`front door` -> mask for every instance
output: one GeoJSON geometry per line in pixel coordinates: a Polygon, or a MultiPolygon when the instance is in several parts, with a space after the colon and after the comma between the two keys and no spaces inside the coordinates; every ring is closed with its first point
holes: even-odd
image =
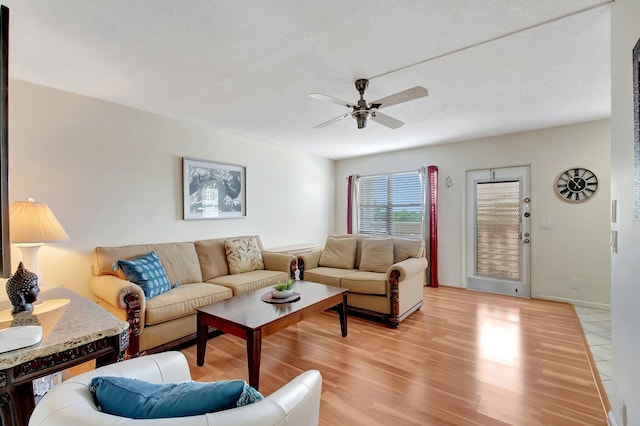
{"type": "Polygon", "coordinates": [[[477,290],[526,297],[530,297],[530,240],[531,204],[529,183],[530,177],[530,166],[516,167],[471,171],[467,172],[467,288],[477,290]]]}

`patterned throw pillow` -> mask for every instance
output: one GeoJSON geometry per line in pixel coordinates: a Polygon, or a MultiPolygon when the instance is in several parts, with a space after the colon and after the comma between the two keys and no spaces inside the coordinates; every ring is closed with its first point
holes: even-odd
{"type": "Polygon", "coordinates": [[[143,290],[146,299],[148,299],[168,291],[172,288],[164,268],[156,252],[153,251],[143,256],[129,260],[119,260],[114,263],[112,268],[116,271],[119,267],[125,275],[126,279],[140,286],[143,290]]]}
{"type": "Polygon", "coordinates": [[[208,382],[192,382],[157,384],[130,378],[107,376],[100,376],[92,379],[89,388],[94,396],[94,400],[101,411],[113,415],[135,419],[148,419],[193,416],[238,407],[262,400],[263,396],[256,390],[242,380],[208,382]]]}
{"type": "Polygon", "coordinates": [[[224,243],[230,274],[238,274],[255,270],[264,270],[264,265],[262,255],[255,237],[243,239],[235,239],[225,240],[224,243]]]}

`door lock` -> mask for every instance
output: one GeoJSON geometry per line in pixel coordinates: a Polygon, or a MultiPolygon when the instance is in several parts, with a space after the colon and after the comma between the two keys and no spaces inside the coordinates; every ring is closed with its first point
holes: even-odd
{"type": "Polygon", "coordinates": [[[527,238],[525,238],[523,241],[523,243],[527,244],[531,241],[527,238]]]}

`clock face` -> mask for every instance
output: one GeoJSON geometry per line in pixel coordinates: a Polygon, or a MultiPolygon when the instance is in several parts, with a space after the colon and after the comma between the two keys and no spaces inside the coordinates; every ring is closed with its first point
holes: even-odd
{"type": "Polygon", "coordinates": [[[596,175],[590,170],[583,168],[572,168],[561,173],[556,179],[555,185],[556,193],[565,201],[576,203],[585,201],[596,193],[598,186],[598,180],[596,175]]]}

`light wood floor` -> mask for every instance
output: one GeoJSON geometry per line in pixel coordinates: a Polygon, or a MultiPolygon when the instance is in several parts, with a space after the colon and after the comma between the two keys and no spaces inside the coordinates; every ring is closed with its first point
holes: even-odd
{"type": "MultiPolygon", "coordinates": [[[[593,373],[589,350],[573,307],[566,304],[492,295],[451,288],[425,288],[423,309],[408,318],[395,330],[374,322],[350,316],[347,337],[341,338],[337,313],[324,312],[263,340],[260,391],[267,396],[304,370],[319,369],[323,377],[320,425],[605,425],[605,402],[599,397],[598,378],[593,373]]],[[[208,341],[205,365],[197,368],[195,345],[182,350],[188,359],[194,381],[247,378],[245,341],[229,335],[222,335],[208,341]]]]}

